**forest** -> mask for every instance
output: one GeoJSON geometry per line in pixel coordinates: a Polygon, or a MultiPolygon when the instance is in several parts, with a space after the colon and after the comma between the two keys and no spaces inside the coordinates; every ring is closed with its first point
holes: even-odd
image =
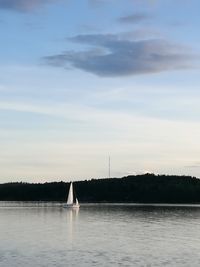
{"type": "MultiPolygon", "coordinates": [[[[121,178],[113,178],[95,179],[73,182],[74,190],[80,202],[112,202],[123,203],[127,202],[129,203],[133,202],[140,203],[200,203],[200,179],[188,176],[156,175],[147,173],[142,175],[132,175],[121,178]]],[[[41,183],[25,183],[21,182],[17,183],[10,183],[0,184],[0,201],[57,201],[62,202],[66,201],[69,185],[70,184],[62,181],[61,182],[41,183]]]]}

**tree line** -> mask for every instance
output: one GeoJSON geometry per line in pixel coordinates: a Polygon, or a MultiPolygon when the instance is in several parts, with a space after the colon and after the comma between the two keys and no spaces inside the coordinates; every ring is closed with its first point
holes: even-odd
{"type": "MultiPolygon", "coordinates": [[[[114,178],[94,179],[82,181],[78,181],[73,183],[76,194],[80,202],[125,202],[148,203],[200,203],[200,181],[198,178],[187,176],[161,175],[147,174],[142,175],[132,175],[121,178],[114,178]]],[[[33,184],[35,183],[25,183],[21,182],[17,183],[10,183],[0,184],[0,201],[58,201],[62,202],[66,200],[70,184],[62,181],[61,182],[41,183],[33,184]]]]}

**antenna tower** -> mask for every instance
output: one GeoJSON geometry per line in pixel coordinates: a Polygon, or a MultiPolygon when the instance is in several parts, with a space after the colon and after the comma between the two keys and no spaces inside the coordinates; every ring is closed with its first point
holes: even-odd
{"type": "Polygon", "coordinates": [[[111,164],[110,159],[110,155],[109,157],[108,168],[108,173],[110,179],[110,162],[111,164]]]}

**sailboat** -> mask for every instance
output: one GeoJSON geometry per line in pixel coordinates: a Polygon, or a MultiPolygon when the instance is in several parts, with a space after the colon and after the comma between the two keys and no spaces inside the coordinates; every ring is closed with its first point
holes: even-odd
{"type": "Polygon", "coordinates": [[[67,203],[65,204],[64,205],[65,208],[79,208],[80,206],[80,205],[77,198],[74,199],[73,189],[73,185],[71,181],[68,194],[67,203]]]}

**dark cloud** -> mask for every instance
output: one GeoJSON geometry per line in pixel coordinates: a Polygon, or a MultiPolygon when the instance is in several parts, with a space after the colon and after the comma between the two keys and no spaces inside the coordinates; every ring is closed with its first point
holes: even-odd
{"type": "MultiPolygon", "coordinates": [[[[17,11],[26,12],[31,11],[40,6],[54,2],[55,3],[59,2],[59,0],[0,0],[0,9],[5,9],[17,11]]],[[[107,1],[105,0],[88,0],[89,4],[93,6],[98,6],[107,1]]],[[[63,2],[67,2],[71,1],[72,2],[74,0],[62,0],[63,2]]]]}
{"type": "Polygon", "coordinates": [[[189,68],[193,67],[194,57],[188,50],[180,45],[172,44],[165,40],[158,39],[138,40],[133,40],[121,39],[120,36],[113,34],[91,34],[86,35],[77,35],[69,40],[87,46],[87,50],[77,51],[67,51],[60,54],[46,57],[45,58],[46,63],[56,66],[67,68],[70,66],[101,76],[118,76],[133,75],[149,73],[153,73],[171,70],[175,70],[189,68]]]}
{"type": "Polygon", "coordinates": [[[152,18],[150,15],[142,13],[134,13],[136,14],[127,15],[129,16],[124,16],[119,18],[118,21],[122,23],[137,23],[148,20],[152,18]]]}
{"type": "Polygon", "coordinates": [[[47,3],[53,2],[55,0],[0,0],[0,9],[6,9],[22,11],[28,11],[33,9],[39,6],[39,5],[43,5],[47,3]]]}

